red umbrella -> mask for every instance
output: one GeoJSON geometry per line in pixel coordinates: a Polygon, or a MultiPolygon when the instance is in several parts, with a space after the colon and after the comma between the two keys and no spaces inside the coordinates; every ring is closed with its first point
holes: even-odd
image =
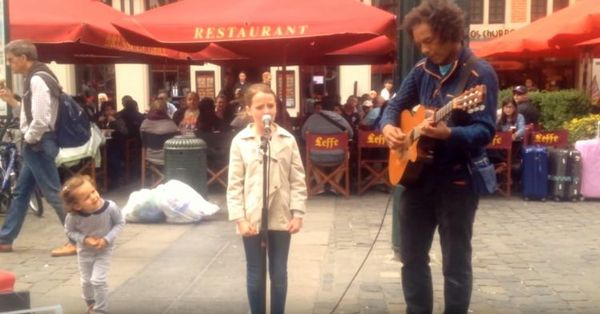
{"type": "MultiPolygon", "coordinates": [[[[138,46],[128,43],[122,36],[110,23],[110,21],[123,18],[127,15],[98,1],[84,0],[10,0],[9,4],[10,24],[10,39],[29,39],[36,43],[41,61],[73,62],[80,63],[101,62],[116,63],[145,61],[150,62],[178,61],[187,62],[190,55],[170,49],[138,46]]],[[[196,59],[209,58],[210,53],[194,55],[196,59]]]]}
{"type": "Polygon", "coordinates": [[[395,16],[385,11],[364,4],[355,0],[307,0],[301,1],[269,0],[223,0],[219,1],[197,0],[183,0],[148,11],[133,17],[129,17],[112,23],[131,42],[137,44],[160,46],[192,51],[204,48],[209,43],[215,43],[239,55],[246,56],[260,63],[276,64],[285,63],[299,63],[311,57],[318,56],[382,35],[392,35],[395,29],[395,16]]]}
{"type": "Polygon", "coordinates": [[[394,61],[395,57],[395,47],[394,42],[384,35],[383,35],[376,38],[351,46],[328,53],[323,57],[325,63],[338,64],[383,64],[394,61]]]}
{"type": "Polygon", "coordinates": [[[590,49],[595,57],[600,57],[600,37],[594,39],[585,41],[580,43],[578,43],[574,46],[590,49]]]}
{"type": "Polygon", "coordinates": [[[569,6],[506,35],[477,45],[476,54],[481,57],[501,56],[506,57],[519,57],[526,58],[536,56],[576,56],[580,51],[576,48],[564,44],[557,48],[555,44],[567,43],[574,38],[593,38],[593,32],[599,32],[600,0],[580,0],[569,6]]]}

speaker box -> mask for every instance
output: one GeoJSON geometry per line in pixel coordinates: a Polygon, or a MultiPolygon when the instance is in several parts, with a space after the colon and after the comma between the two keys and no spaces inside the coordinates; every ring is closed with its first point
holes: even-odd
{"type": "Polygon", "coordinates": [[[29,291],[23,291],[19,292],[0,292],[0,313],[4,312],[21,310],[30,309],[30,295],[29,291]]]}

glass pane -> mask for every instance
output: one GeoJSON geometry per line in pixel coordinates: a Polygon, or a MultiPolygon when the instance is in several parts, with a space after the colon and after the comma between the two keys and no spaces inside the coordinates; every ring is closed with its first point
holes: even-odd
{"type": "Polygon", "coordinates": [[[492,24],[500,24],[505,22],[505,1],[503,0],[490,0],[489,5],[489,23],[492,24]]]}
{"type": "Polygon", "coordinates": [[[532,22],[547,15],[547,0],[531,0],[531,22],[532,22]]]}

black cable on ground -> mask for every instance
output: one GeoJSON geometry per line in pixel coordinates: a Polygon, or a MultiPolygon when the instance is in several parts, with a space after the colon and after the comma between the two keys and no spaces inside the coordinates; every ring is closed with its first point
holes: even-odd
{"type": "Polygon", "coordinates": [[[363,268],[375,245],[378,239],[384,224],[387,213],[392,199],[394,195],[393,189],[388,200],[381,221],[380,225],[373,241],[371,245],[362,262],[358,268],[339,299],[329,314],[333,314],[337,309],[343,300],[353,283],[356,278],[363,268]]]}

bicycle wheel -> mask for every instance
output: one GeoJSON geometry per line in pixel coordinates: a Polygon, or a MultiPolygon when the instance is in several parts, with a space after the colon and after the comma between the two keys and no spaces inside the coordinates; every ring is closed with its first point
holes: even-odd
{"type": "Polygon", "coordinates": [[[35,186],[34,192],[31,197],[29,204],[29,209],[34,212],[36,216],[41,217],[42,217],[44,212],[44,208],[41,191],[36,187],[35,186]]]}

